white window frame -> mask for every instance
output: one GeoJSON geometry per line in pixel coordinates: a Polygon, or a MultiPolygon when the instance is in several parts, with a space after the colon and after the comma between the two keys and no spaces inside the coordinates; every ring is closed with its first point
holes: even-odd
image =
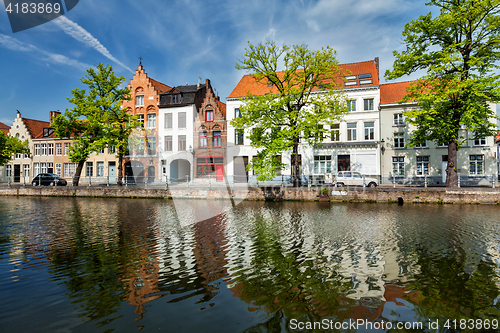
{"type": "Polygon", "coordinates": [[[405,146],[405,137],[404,132],[397,132],[395,133],[394,134],[394,149],[403,149],[405,146]]]}
{"type": "Polygon", "coordinates": [[[60,177],[62,176],[62,164],[60,163],[55,163],[55,166],[54,173],[60,177]]]}
{"type": "Polygon", "coordinates": [[[397,113],[393,114],[393,126],[405,126],[404,118],[402,113],[397,113]]]}
{"type": "Polygon", "coordinates": [[[41,156],[40,144],[35,144],[34,147],[35,152],[35,156],[41,156]]]}
{"type": "Polygon", "coordinates": [[[62,143],[56,143],[56,156],[62,156],[62,143]]]}
{"type": "Polygon", "coordinates": [[[12,165],[8,165],[10,164],[6,165],[5,166],[5,176],[8,178],[12,177],[12,165]]]}
{"type": "Polygon", "coordinates": [[[392,159],[392,172],[393,176],[400,177],[404,177],[405,175],[405,163],[404,161],[405,157],[403,156],[393,156],[392,159]]]}
{"type": "Polygon", "coordinates": [[[371,121],[373,122],[365,122],[364,125],[364,137],[365,141],[372,141],[374,140],[375,122],[371,121]],[[368,124],[372,124],[371,126],[367,126],[368,124]]]}
{"type": "Polygon", "coordinates": [[[473,155],[469,155],[469,176],[484,176],[485,162],[484,155],[480,154],[471,154],[473,155]]]}
{"type": "Polygon", "coordinates": [[[97,167],[96,171],[97,171],[96,177],[104,177],[104,162],[97,162],[97,167]]]}
{"type": "Polygon", "coordinates": [[[173,151],[173,136],[169,135],[167,136],[165,136],[164,143],[165,144],[164,151],[168,151],[169,152],[173,151]]]}
{"type": "Polygon", "coordinates": [[[148,128],[156,128],[156,114],[152,113],[149,113],[148,116],[148,128]]]}
{"type": "Polygon", "coordinates": [[[429,175],[430,157],[431,156],[417,156],[416,159],[416,172],[417,176],[422,176],[429,175]]]}
{"type": "Polygon", "coordinates": [[[187,121],[186,112],[179,112],[178,115],[178,128],[187,128],[187,121]],[[183,119],[183,123],[181,123],[181,119],[183,119]]]}
{"type": "Polygon", "coordinates": [[[48,156],[54,156],[54,145],[53,143],[49,143],[48,146],[48,156]]]}
{"type": "Polygon", "coordinates": [[[484,137],[482,138],[474,139],[474,146],[486,146],[486,137],[484,137]]]}
{"type": "Polygon", "coordinates": [[[29,179],[30,175],[30,165],[28,164],[24,164],[23,167],[23,175],[24,177],[28,177],[29,179]]]}
{"type": "Polygon", "coordinates": [[[144,95],[137,95],[136,98],[136,106],[144,106],[144,95]]]}
{"type": "Polygon", "coordinates": [[[366,98],[368,99],[364,99],[364,111],[374,111],[374,98],[366,98]]]}
{"type": "Polygon", "coordinates": [[[347,141],[357,141],[357,123],[347,123],[347,141]]]}
{"type": "Polygon", "coordinates": [[[355,99],[347,101],[347,106],[350,112],[354,112],[357,111],[356,106],[356,100],[355,99]]]}
{"type": "Polygon", "coordinates": [[[178,138],[178,151],[186,151],[187,142],[186,137],[186,135],[179,135],[178,138]]]}
{"type": "Polygon", "coordinates": [[[171,113],[165,113],[165,119],[164,128],[167,129],[172,129],[173,127],[173,114],[171,113]]]}
{"type": "Polygon", "coordinates": [[[314,167],[313,171],[315,175],[323,175],[326,173],[331,173],[332,171],[332,160],[331,155],[314,155],[314,167]]]}

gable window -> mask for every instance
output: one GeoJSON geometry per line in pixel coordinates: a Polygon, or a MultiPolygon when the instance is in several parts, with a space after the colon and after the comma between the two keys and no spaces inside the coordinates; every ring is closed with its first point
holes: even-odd
{"type": "Polygon", "coordinates": [[[206,148],[207,146],[207,132],[200,132],[199,135],[199,147],[202,148],[206,148]]]}
{"type": "Polygon", "coordinates": [[[178,128],[186,128],[186,112],[180,112],[178,115],[178,128]]]}
{"type": "Polygon", "coordinates": [[[156,128],[156,114],[148,114],[148,128],[156,128]]]}
{"type": "Polygon", "coordinates": [[[171,129],[173,125],[172,117],[172,113],[166,113],[165,116],[165,129],[171,129]]]}
{"type": "Polygon", "coordinates": [[[398,113],[393,115],[394,122],[394,126],[404,126],[403,114],[402,113],[398,113]]]}
{"type": "Polygon", "coordinates": [[[214,132],[213,133],[213,147],[221,147],[222,145],[222,140],[221,131],[216,131],[214,132]]]}
{"type": "Polygon", "coordinates": [[[356,134],[357,128],[356,129],[357,125],[356,123],[348,123],[347,126],[347,141],[356,141],[357,139],[357,132],[356,134]]]}
{"type": "Polygon", "coordinates": [[[244,143],[244,131],[242,130],[235,130],[235,144],[238,145],[243,145],[244,143]]]}
{"type": "Polygon", "coordinates": [[[417,175],[421,176],[424,175],[429,175],[429,156],[417,156],[417,172],[416,170],[417,175]]]}
{"type": "Polygon", "coordinates": [[[173,144],[172,140],[172,136],[165,136],[165,151],[172,151],[173,144]]]}
{"type": "Polygon", "coordinates": [[[404,176],[405,174],[404,156],[394,156],[393,158],[392,156],[393,174],[395,176],[404,176]]]}
{"type": "Polygon", "coordinates": [[[364,99],[364,110],[366,111],[370,111],[374,110],[374,100],[373,98],[371,99],[364,99]]]}
{"type": "Polygon", "coordinates": [[[364,129],[365,135],[364,139],[367,140],[374,140],[374,122],[365,122],[364,125],[364,129]]]}
{"type": "Polygon", "coordinates": [[[484,175],[484,155],[470,155],[469,158],[469,175],[474,176],[480,176],[484,175]]]}
{"type": "Polygon", "coordinates": [[[235,108],[235,116],[233,117],[237,118],[241,118],[241,113],[239,108],[235,108]]]}
{"type": "Polygon", "coordinates": [[[350,112],[352,111],[356,111],[356,100],[349,100],[347,103],[348,108],[350,112]]]}
{"type": "Polygon", "coordinates": [[[206,115],[205,121],[213,121],[213,110],[206,110],[205,116],[206,115]]]}
{"type": "Polygon", "coordinates": [[[331,127],[331,141],[340,141],[340,124],[333,124],[331,127]]]}
{"type": "Polygon", "coordinates": [[[394,133],[394,148],[404,148],[405,145],[404,140],[404,133],[394,133]]]}
{"type": "Polygon", "coordinates": [[[144,95],[137,95],[136,98],[136,106],[144,106],[144,95]]]}

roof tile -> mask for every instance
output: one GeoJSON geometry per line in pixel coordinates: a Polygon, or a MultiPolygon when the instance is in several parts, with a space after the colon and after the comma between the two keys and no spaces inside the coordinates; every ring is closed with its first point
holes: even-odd
{"type": "Polygon", "coordinates": [[[5,124],[0,122],[0,131],[5,132],[3,133],[8,134],[10,130],[10,127],[9,126],[5,124]]]}
{"type": "Polygon", "coordinates": [[[412,83],[417,81],[406,81],[408,82],[403,82],[384,84],[380,85],[380,100],[381,98],[380,104],[385,104],[396,103],[402,100],[406,93],[406,88],[412,83]]]}

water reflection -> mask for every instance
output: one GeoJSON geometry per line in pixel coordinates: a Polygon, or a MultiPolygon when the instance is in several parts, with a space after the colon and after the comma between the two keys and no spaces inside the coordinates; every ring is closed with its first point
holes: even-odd
{"type": "Polygon", "coordinates": [[[494,206],[371,205],[367,204],[331,205],[298,202],[282,203],[245,202],[234,208],[230,207],[222,214],[197,223],[189,223],[188,215],[209,210],[210,201],[187,200],[180,206],[168,201],[118,199],[34,198],[0,198],[0,280],[0,294],[11,302],[0,310],[0,324],[5,332],[22,330],[47,331],[137,331],[145,328],[177,331],[234,332],[270,332],[291,331],[288,325],[291,319],[302,321],[365,319],[371,321],[419,321],[455,319],[500,318],[500,230],[494,206]]]}

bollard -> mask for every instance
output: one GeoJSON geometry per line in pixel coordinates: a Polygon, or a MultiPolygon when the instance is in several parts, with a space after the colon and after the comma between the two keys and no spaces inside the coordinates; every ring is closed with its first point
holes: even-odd
{"type": "Polygon", "coordinates": [[[189,188],[189,176],[186,176],[187,187],[189,188]]]}
{"type": "Polygon", "coordinates": [[[109,174],[107,177],[107,186],[108,188],[110,184],[109,183],[109,174]]]}
{"type": "Polygon", "coordinates": [[[363,188],[365,188],[366,187],[365,176],[364,174],[363,176],[363,188]]]}
{"type": "Polygon", "coordinates": [[[166,176],[166,180],[165,189],[168,190],[168,176],[166,176]]]}
{"type": "Polygon", "coordinates": [[[209,189],[211,189],[211,174],[209,171],[209,189]]]}
{"type": "Polygon", "coordinates": [[[283,175],[281,175],[281,187],[285,186],[284,185],[283,175]]]}
{"type": "Polygon", "coordinates": [[[89,187],[93,186],[92,185],[91,181],[92,177],[90,175],[89,180],[89,187]]]}
{"type": "Polygon", "coordinates": [[[10,177],[8,177],[8,187],[12,186],[11,185],[10,177]]]}
{"type": "Polygon", "coordinates": [[[308,188],[312,187],[311,186],[311,180],[308,176],[308,188]]]}
{"type": "Polygon", "coordinates": [[[23,177],[23,185],[25,188],[26,184],[26,177],[23,177]]]}
{"type": "Polygon", "coordinates": [[[393,188],[397,187],[396,186],[396,182],[395,175],[393,175],[393,188]]]}
{"type": "Polygon", "coordinates": [[[128,178],[126,175],[125,180],[125,186],[128,187],[128,178]]]}
{"type": "Polygon", "coordinates": [[[492,188],[495,188],[495,178],[493,175],[492,180],[492,188]]]}
{"type": "Polygon", "coordinates": [[[461,187],[460,180],[460,174],[458,174],[458,176],[457,187],[460,188],[461,187]]]}
{"type": "Polygon", "coordinates": [[[425,174],[424,177],[424,186],[426,189],[428,185],[427,176],[429,175],[425,174]]]}

